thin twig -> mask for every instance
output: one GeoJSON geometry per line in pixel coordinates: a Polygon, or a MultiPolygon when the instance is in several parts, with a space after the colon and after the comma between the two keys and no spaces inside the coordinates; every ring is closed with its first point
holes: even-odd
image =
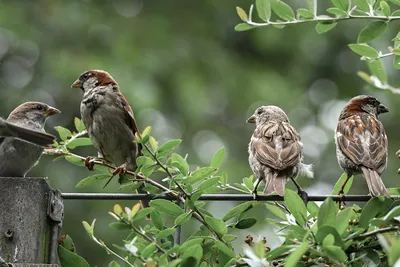
{"type": "Polygon", "coordinates": [[[390,227],[382,228],[369,232],[362,234],[361,235],[349,238],[346,238],[345,241],[350,240],[360,240],[368,238],[374,236],[378,234],[389,232],[398,231],[400,228],[396,226],[392,226],[390,227]]]}

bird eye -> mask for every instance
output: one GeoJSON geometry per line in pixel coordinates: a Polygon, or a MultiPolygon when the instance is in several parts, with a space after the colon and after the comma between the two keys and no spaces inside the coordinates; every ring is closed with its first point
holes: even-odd
{"type": "Polygon", "coordinates": [[[89,73],[85,73],[83,76],[84,78],[88,78],[89,77],[89,73]]]}
{"type": "Polygon", "coordinates": [[[257,112],[258,115],[262,114],[262,109],[258,109],[257,112]]]}
{"type": "Polygon", "coordinates": [[[36,109],[40,111],[43,110],[43,106],[39,105],[37,105],[36,109]]]}

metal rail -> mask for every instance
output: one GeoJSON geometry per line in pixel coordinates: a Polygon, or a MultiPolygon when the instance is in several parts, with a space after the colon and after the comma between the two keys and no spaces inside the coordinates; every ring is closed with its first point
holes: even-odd
{"type": "MultiPolygon", "coordinates": [[[[176,200],[176,198],[172,196],[166,195],[142,194],[113,193],[112,193],[62,193],[61,197],[66,200],[148,200],[157,199],[176,200]]],[[[211,201],[249,201],[254,200],[254,196],[250,194],[203,194],[198,200],[211,201]]],[[[308,201],[323,201],[330,196],[334,201],[344,201],[365,202],[371,199],[371,196],[367,195],[346,195],[342,196],[334,195],[309,195],[307,198],[308,201]]],[[[263,201],[282,201],[285,199],[283,197],[276,195],[257,195],[256,200],[263,201]]],[[[400,195],[392,195],[391,198],[394,199],[400,199],[400,195]]]]}

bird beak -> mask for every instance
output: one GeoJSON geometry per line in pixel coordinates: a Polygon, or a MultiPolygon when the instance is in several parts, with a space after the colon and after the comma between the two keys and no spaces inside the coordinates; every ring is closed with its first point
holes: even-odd
{"type": "Polygon", "coordinates": [[[385,106],[382,104],[381,103],[378,107],[378,114],[385,113],[389,112],[389,109],[385,106]]]}
{"type": "Polygon", "coordinates": [[[82,86],[82,84],[80,80],[78,78],[71,86],[71,88],[81,88],[82,86]]]}
{"type": "Polygon", "coordinates": [[[49,108],[45,111],[45,115],[48,117],[62,113],[61,112],[61,111],[53,107],[47,107],[49,108]]]}
{"type": "Polygon", "coordinates": [[[246,122],[249,123],[256,123],[256,117],[257,116],[253,115],[252,116],[248,118],[246,122]]]}

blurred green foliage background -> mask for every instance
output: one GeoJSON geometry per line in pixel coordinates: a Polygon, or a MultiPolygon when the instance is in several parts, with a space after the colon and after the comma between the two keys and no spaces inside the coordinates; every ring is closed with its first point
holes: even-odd
{"type": "MultiPolygon", "coordinates": [[[[187,154],[192,169],[208,163],[214,153],[223,145],[227,148],[227,157],[222,169],[228,173],[230,182],[238,181],[251,174],[247,159],[247,146],[254,126],[245,123],[248,116],[260,105],[274,104],[284,109],[302,137],[306,162],[315,164],[315,180],[299,179],[310,194],[330,194],[335,181],[342,173],[336,162],[333,134],[339,113],[348,99],[359,94],[373,94],[390,108],[391,112],[380,117],[389,137],[389,165],[382,178],[389,188],[399,185],[397,170],[400,164],[394,154],[400,147],[399,129],[400,97],[384,91],[365,91],[363,82],[356,75],[357,70],[366,70],[365,64],[346,45],[355,42],[359,31],[369,22],[351,20],[340,23],[335,29],[324,35],[317,34],[312,23],[292,26],[283,29],[265,28],[239,33],[234,31],[234,26],[240,22],[234,7],[239,6],[247,9],[253,2],[248,0],[190,1],[119,0],[111,1],[71,0],[2,1],[0,3],[0,89],[2,102],[0,114],[4,118],[20,103],[32,100],[43,101],[62,110],[62,114],[48,120],[47,131],[55,134],[53,127],[59,125],[73,129],[73,117],[79,117],[79,108],[82,92],[69,86],[81,73],[89,69],[105,69],[116,79],[134,111],[140,130],[149,125],[153,127],[153,135],[162,143],[171,138],[183,138],[183,143],[177,151],[183,155],[187,154]]],[[[109,244],[115,243],[121,245],[126,233],[110,229],[107,224],[113,220],[107,213],[116,201],[77,201],[67,200],[63,231],[74,239],[79,254],[85,257],[92,266],[106,266],[112,258],[89,240],[80,221],[97,219],[96,235],[109,244]]],[[[115,192],[119,189],[116,180],[103,191],[103,184],[78,190],[73,187],[83,178],[91,174],[87,169],[74,166],[65,161],[52,162],[53,157],[44,155],[39,165],[28,176],[47,176],[52,186],[64,192],[115,192]]],[[[271,244],[279,241],[271,226],[265,223],[264,217],[268,216],[264,209],[254,211],[260,222],[249,231],[238,233],[237,249],[241,251],[241,245],[246,234],[265,236],[271,244]]],[[[399,22],[393,22],[385,35],[373,42],[374,47],[386,50],[399,28],[399,22]]],[[[238,203],[216,202],[208,204],[208,210],[218,217],[238,203]]],[[[392,85],[400,85],[400,76],[393,68],[390,57],[383,60],[392,85]]],[[[355,179],[351,194],[365,194],[369,191],[361,176],[355,179]]],[[[93,148],[76,150],[81,155],[96,155],[93,148]]],[[[183,235],[187,237],[198,224],[193,222],[192,228],[184,226],[183,235]]],[[[305,1],[285,1],[295,8],[305,5],[305,1]]],[[[329,5],[328,0],[318,8],[321,13],[329,5]]],[[[120,205],[133,206],[133,202],[121,201],[120,205]]]]}

